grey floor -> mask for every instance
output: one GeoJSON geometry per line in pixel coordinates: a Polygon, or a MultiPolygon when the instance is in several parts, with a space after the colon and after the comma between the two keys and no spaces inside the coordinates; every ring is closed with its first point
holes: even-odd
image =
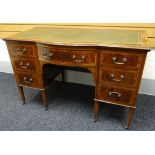
{"type": "MultiPolygon", "coordinates": [[[[49,104],[49,110],[45,112],[41,103],[42,101],[40,94],[37,90],[31,90],[27,89],[25,90],[27,98],[27,104],[23,105],[21,104],[21,100],[17,89],[13,75],[4,73],[0,73],[0,130],[3,131],[67,131],[114,131],[112,130],[120,131],[125,130],[124,127],[126,119],[127,110],[121,107],[104,104],[102,102],[101,107],[100,118],[98,122],[94,123],[92,115],[93,100],[94,88],[90,86],[68,83],[55,82],[50,86],[48,90],[49,104]]],[[[130,130],[155,130],[155,97],[146,95],[138,95],[138,104],[134,119],[130,130]]]]}

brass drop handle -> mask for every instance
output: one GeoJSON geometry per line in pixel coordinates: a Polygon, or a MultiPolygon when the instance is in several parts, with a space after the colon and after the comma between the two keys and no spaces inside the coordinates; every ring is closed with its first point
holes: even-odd
{"type": "Polygon", "coordinates": [[[21,68],[26,69],[30,66],[30,63],[26,63],[26,64],[25,66],[23,62],[19,62],[21,63],[19,64],[21,68]]]}
{"type": "Polygon", "coordinates": [[[45,52],[44,51],[43,56],[48,59],[52,58],[54,54],[51,52],[47,53],[49,52],[45,52]]]}
{"type": "Polygon", "coordinates": [[[115,64],[119,65],[123,65],[127,63],[128,59],[126,58],[121,59],[123,60],[118,60],[118,58],[114,56],[113,58],[112,56],[112,62],[115,64]]]}
{"type": "Polygon", "coordinates": [[[20,54],[24,54],[26,52],[26,48],[17,48],[16,51],[20,54]]]}
{"type": "Polygon", "coordinates": [[[112,81],[121,82],[125,79],[125,75],[121,74],[120,77],[120,79],[115,79],[115,75],[114,74],[110,74],[111,79],[112,81]]]}
{"type": "Polygon", "coordinates": [[[73,61],[80,63],[84,61],[85,61],[85,56],[83,54],[80,59],[76,59],[76,55],[73,55],[72,57],[73,61]]]}
{"type": "Polygon", "coordinates": [[[109,92],[109,96],[116,97],[120,98],[122,95],[121,93],[115,92],[109,92]]]}
{"type": "Polygon", "coordinates": [[[32,77],[26,77],[26,75],[23,79],[24,82],[28,84],[29,84],[33,81],[32,77]]]}

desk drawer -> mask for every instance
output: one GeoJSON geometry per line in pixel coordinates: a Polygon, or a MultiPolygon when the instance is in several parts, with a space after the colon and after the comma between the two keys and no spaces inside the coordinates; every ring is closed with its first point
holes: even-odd
{"type": "Polygon", "coordinates": [[[18,43],[8,43],[7,45],[9,52],[12,56],[22,57],[26,58],[29,57],[27,58],[34,57],[35,57],[35,52],[34,54],[35,50],[35,45],[28,44],[24,43],[26,44],[18,43]]]}
{"type": "Polygon", "coordinates": [[[99,100],[101,100],[116,104],[125,105],[131,105],[130,102],[131,98],[133,94],[133,91],[131,90],[121,88],[113,87],[105,85],[100,85],[99,90],[99,100]]]}
{"type": "Polygon", "coordinates": [[[36,72],[37,69],[36,68],[35,60],[33,59],[27,59],[19,58],[15,58],[14,57],[13,62],[15,69],[18,69],[23,71],[27,71],[36,72]]]}
{"type": "Polygon", "coordinates": [[[40,87],[39,82],[38,76],[35,74],[26,73],[22,72],[16,72],[16,77],[17,83],[21,85],[26,86],[37,88],[39,88],[40,87]]]}
{"type": "Polygon", "coordinates": [[[80,64],[83,65],[94,65],[96,61],[95,56],[95,51],[78,50],[66,49],[57,49],[49,48],[39,47],[39,56],[41,60],[49,62],[50,61],[52,63],[57,62],[55,63],[65,64],[80,65],[80,64]]]}
{"type": "Polygon", "coordinates": [[[114,52],[108,51],[110,52],[101,52],[100,55],[100,64],[105,65],[109,65],[122,67],[126,67],[137,68],[140,62],[140,56],[137,54],[129,52],[114,52]]]}
{"type": "Polygon", "coordinates": [[[137,76],[137,72],[133,71],[127,71],[115,69],[111,69],[105,68],[102,67],[100,70],[100,83],[107,83],[112,84],[118,86],[128,87],[132,87],[136,86],[137,76]]]}

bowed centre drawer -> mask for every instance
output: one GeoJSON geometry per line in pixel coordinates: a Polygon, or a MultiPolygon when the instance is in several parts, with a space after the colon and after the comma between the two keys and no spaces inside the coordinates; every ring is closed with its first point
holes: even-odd
{"type": "Polygon", "coordinates": [[[95,65],[96,63],[96,59],[95,50],[75,49],[76,48],[57,49],[53,48],[41,47],[40,46],[38,47],[39,51],[39,58],[44,61],[53,63],[56,62],[62,64],[69,63],[67,64],[80,65],[95,65]]]}

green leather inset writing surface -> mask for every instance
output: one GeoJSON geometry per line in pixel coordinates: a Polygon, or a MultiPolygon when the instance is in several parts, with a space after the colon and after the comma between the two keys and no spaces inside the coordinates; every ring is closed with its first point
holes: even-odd
{"type": "Polygon", "coordinates": [[[32,29],[31,29],[14,35],[3,39],[6,40],[12,40],[27,41],[31,41],[50,44],[60,45],[79,46],[100,46],[111,47],[138,48],[142,49],[140,48],[148,49],[148,43],[146,38],[147,38],[145,31],[121,30],[108,29],[104,29],[80,28],[69,28],[49,27],[37,27],[32,29]]]}

